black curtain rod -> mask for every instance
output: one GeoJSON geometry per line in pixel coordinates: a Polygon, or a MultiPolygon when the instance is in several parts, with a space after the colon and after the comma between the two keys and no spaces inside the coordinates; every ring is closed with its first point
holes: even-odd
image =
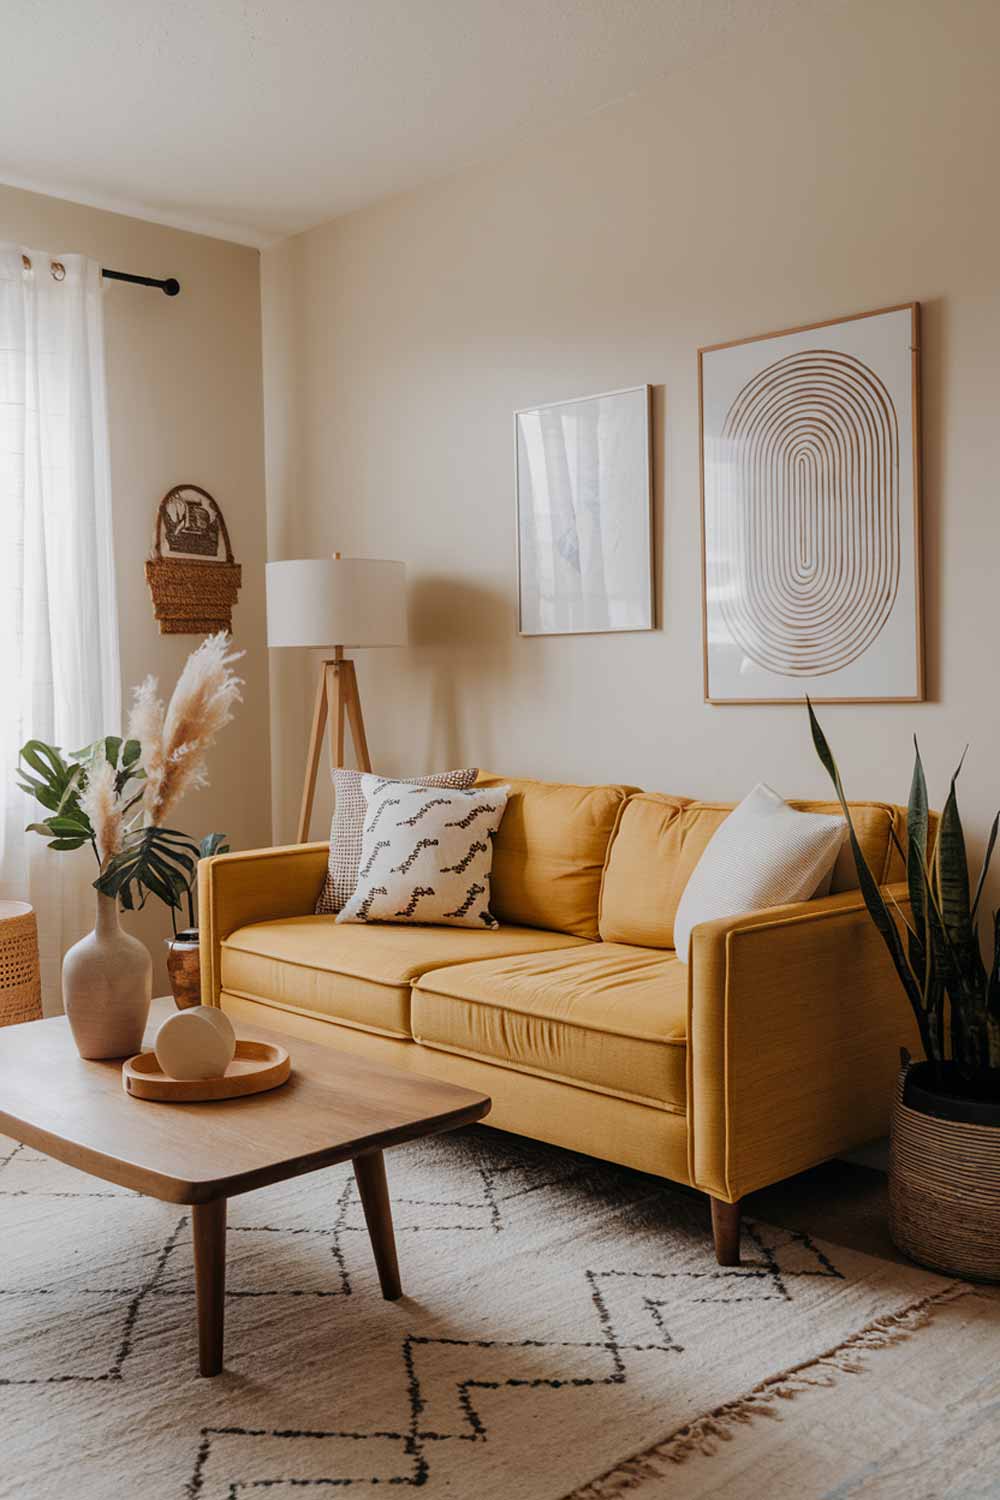
{"type": "Polygon", "coordinates": [[[105,268],[101,271],[104,278],[135,284],[153,287],[162,290],[167,296],[174,297],[180,292],[180,282],[174,278],[158,279],[140,275],[122,272],[105,268]]]}

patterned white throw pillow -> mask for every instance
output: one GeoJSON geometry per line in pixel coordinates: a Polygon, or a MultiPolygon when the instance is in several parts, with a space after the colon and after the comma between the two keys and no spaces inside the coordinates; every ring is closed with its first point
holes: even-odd
{"type": "Polygon", "coordinates": [[[673,926],[677,957],[687,963],[692,929],[702,922],[812,898],[828,881],[848,830],[844,817],[796,811],[768,786],[759,784],[725,819],[708,843],[681,896],[673,926]]]}
{"type": "Polygon", "coordinates": [[[381,922],[497,928],[498,924],[488,908],[494,836],[504,813],[510,788],[504,786],[465,791],[417,786],[365,775],[361,786],[368,801],[356,890],[337,917],[337,922],[381,922]]]}
{"type": "MultiPolygon", "coordinates": [[[[367,773],[351,769],[338,769],[332,772],[335,800],[330,839],[330,851],[327,875],[315,908],[316,914],[334,914],[340,911],[354,893],[360,861],[366,809],[362,780],[367,773]]],[[[479,771],[475,768],[467,768],[409,778],[394,778],[414,785],[468,789],[474,785],[479,771]]]]}

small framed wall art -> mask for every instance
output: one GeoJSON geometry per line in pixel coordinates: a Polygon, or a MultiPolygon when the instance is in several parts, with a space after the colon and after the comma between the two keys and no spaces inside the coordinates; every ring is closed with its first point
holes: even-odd
{"type": "Polygon", "coordinates": [[[650,386],[633,388],[515,411],[515,461],[518,549],[518,629],[523,636],[645,630],[654,628],[650,411],[650,386]]]}
{"type": "Polygon", "coordinates": [[[699,350],[705,697],[712,703],[780,703],[810,697],[816,702],[921,701],[924,697],[920,533],[919,304],[912,303],[699,350]]]}

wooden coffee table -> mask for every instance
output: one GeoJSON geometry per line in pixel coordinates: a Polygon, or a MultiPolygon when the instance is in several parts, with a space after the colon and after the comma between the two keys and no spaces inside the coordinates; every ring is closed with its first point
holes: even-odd
{"type": "MultiPolygon", "coordinates": [[[[0,1028],[0,1131],[50,1156],[100,1178],[162,1200],[192,1206],[200,1371],[205,1377],[220,1373],[223,1363],[227,1198],[352,1159],[383,1295],[394,1300],[401,1290],[383,1156],[383,1149],[477,1121],[490,1111],[490,1098],[469,1090],[367,1062],[351,1054],[240,1023],[238,1036],[284,1044],[292,1056],[292,1078],[276,1091],[240,1099],[192,1104],[153,1103],[127,1097],[121,1084],[121,1061],[83,1061],[77,1053],[64,1016],[0,1028]]],[[[144,1045],[150,1047],[158,1024],[175,1009],[170,1000],[155,1000],[144,1045]]]]}

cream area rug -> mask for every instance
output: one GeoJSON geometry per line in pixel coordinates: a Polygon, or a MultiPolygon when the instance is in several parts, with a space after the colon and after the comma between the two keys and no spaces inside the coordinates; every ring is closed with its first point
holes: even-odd
{"type": "MultiPolygon", "coordinates": [[[[391,1151],[387,1158],[405,1297],[395,1304],[381,1300],[352,1171],[346,1165],[236,1199],[230,1205],[226,1372],[212,1381],[197,1377],[190,1214],[89,1178],[14,1143],[0,1140],[0,1495],[21,1500],[104,1500],[117,1495],[159,1500],[286,1500],[343,1489],[355,1498],[416,1489],[452,1500],[603,1500],[609,1496],[895,1496],[897,1489],[864,1487],[864,1443],[878,1429],[877,1463],[922,1430],[943,1400],[965,1398],[969,1442],[997,1437],[996,1317],[984,1386],[961,1351],[960,1327],[1000,1304],[968,1297],[944,1279],[750,1221],[744,1228],[744,1265],[724,1270],[714,1263],[704,1203],[648,1178],[482,1128],[391,1151]]],[[[920,1489],[910,1483],[898,1495],[993,1495],[996,1489],[920,1489]]],[[[938,1453],[940,1481],[948,1480],[947,1454],[938,1453]]]]}
{"type": "Polygon", "coordinates": [[[774,1394],[779,1383],[770,1384],[744,1405],[744,1422],[732,1421],[721,1437],[707,1433],[702,1422],[682,1468],[662,1456],[669,1442],[624,1465],[603,1483],[578,1491],[578,1495],[624,1495],[626,1500],[674,1500],[678,1496],[700,1500],[760,1500],[996,1500],[1000,1495],[1000,1304],[983,1288],[963,1287],[937,1301],[930,1321],[910,1320],[923,1328],[919,1336],[868,1349],[861,1361],[812,1367],[791,1401],[774,1394]],[[866,1375],[861,1381],[840,1378],[850,1371],[866,1375]]]}

